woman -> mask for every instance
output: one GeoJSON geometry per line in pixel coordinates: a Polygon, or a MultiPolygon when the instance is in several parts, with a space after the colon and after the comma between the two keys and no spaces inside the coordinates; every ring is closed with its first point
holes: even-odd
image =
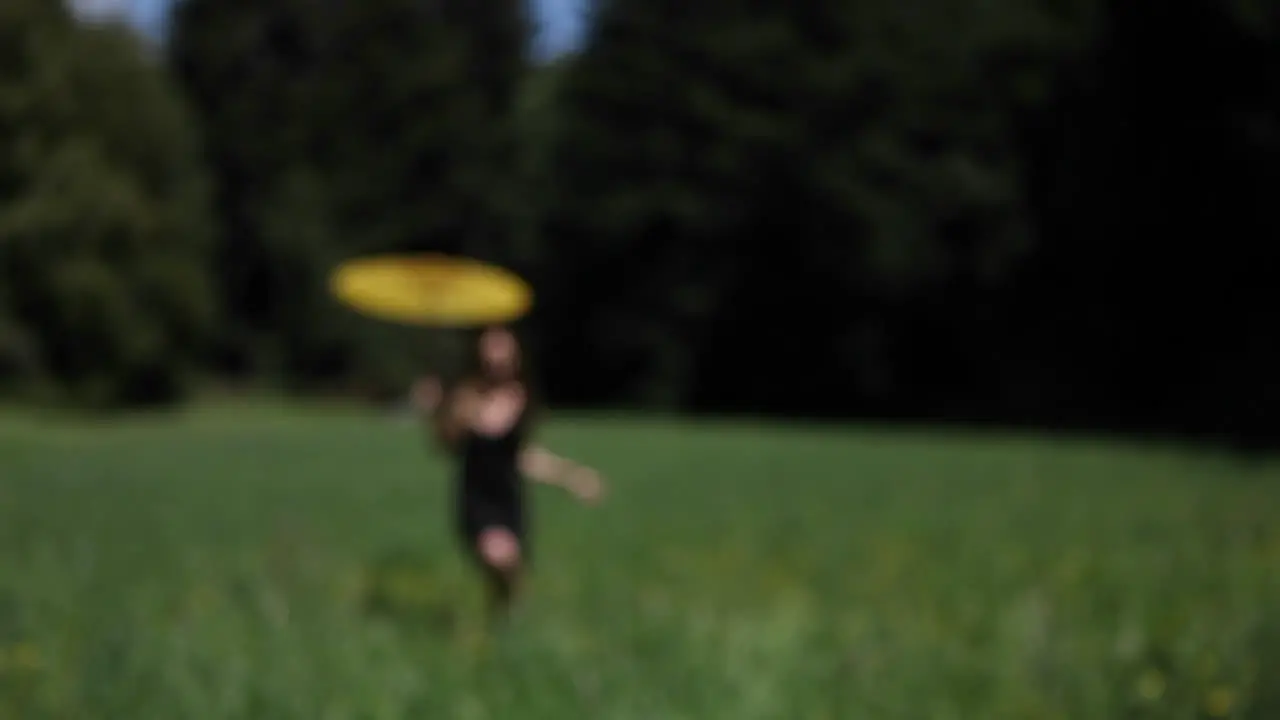
{"type": "Polygon", "coordinates": [[[435,377],[419,381],[414,388],[414,402],[424,415],[433,419],[437,437],[460,461],[460,479],[456,490],[458,530],[469,552],[484,570],[492,612],[503,615],[513,601],[529,556],[525,500],[521,476],[568,490],[586,502],[596,502],[602,493],[602,481],[596,472],[528,442],[530,403],[519,344],[511,330],[498,327],[485,330],[478,340],[473,370],[446,395],[435,377]]]}

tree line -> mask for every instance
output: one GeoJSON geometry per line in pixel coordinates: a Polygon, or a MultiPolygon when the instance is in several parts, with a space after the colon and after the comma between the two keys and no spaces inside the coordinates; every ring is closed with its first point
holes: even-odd
{"type": "Polygon", "coordinates": [[[456,337],[370,324],[332,303],[326,275],[342,258],[382,251],[447,251],[502,263],[526,275],[539,291],[536,311],[526,322],[545,395],[555,404],[631,406],[675,411],[1031,424],[1192,434],[1260,446],[1280,437],[1280,346],[1272,316],[1280,248],[1280,10],[1266,0],[1133,2],[1117,0],[930,0],[797,0],[793,2],[597,0],[583,49],[551,63],[531,61],[528,10],[521,0],[183,0],[162,49],[151,48],[120,27],[85,25],[52,0],[9,0],[0,11],[0,387],[7,397],[99,408],[178,403],[209,381],[311,392],[396,393],[415,372],[456,355],[456,337]]]}

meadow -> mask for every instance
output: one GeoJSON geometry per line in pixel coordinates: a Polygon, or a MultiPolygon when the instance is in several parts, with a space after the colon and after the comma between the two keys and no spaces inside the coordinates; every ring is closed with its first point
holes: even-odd
{"type": "Polygon", "coordinates": [[[0,720],[424,719],[779,720],[1051,720],[1280,718],[1280,467],[1170,447],[940,433],[590,418],[560,418],[543,431],[553,448],[600,467],[612,483],[606,504],[587,509],[549,488],[536,490],[535,571],[526,606],[500,637],[484,632],[477,583],[457,553],[449,524],[448,467],[413,426],[355,410],[227,409],[101,425],[0,416],[0,720]]]}

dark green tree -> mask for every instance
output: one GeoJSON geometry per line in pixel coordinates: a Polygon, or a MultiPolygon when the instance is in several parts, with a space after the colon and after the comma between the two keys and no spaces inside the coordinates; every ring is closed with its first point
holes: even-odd
{"type": "Polygon", "coordinates": [[[1053,405],[1071,408],[1076,422],[1216,434],[1258,441],[1280,437],[1280,397],[1275,373],[1280,361],[1270,310],[1277,299],[1273,272],[1280,260],[1275,240],[1280,229],[1273,207],[1280,183],[1280,12],[1264,3],[1176,0],[1152,6],[1106,2],[1103,27],[1086,61],[1064,76],[1051,107],[1031,120],[1035,140],[1027,174],[1043,243],[1017,290],[1016,314],[1041,372],[1058,380],[1053,405]]]}
{"type": "Polygon", "coordinates": [[[288,364],[287,347],[314,331],[311,323],[298,326],[286,308],[320,279],[315,276],[324,261],[313,255],[324,250],[335,230],[325,216],[329,211],[328,186],[316,165],[324,148],[308,115],[322,112],[311,79],[330,51],[321,13],[326,4],[297,0],[207,2],[191,0],[176,6],[168,46],[170,63],[200,121],[206,156],[213,172],[217,214],[217,266],[220,299],[228,314],[219,357],[220,370],[236,375],[280,371],[288,364]]]}
{"type": "Polygon", "coordinates": [[[0,14],[0,191],[0,375],[9,394],[28,393],[47,401],[101,408],[180,401],[199,370],[216,315],[210,283],[207,187],[189,117],[170,83],[132,34],[122,27],[78,24],[59,4],[37,0],[16,0],[0,9],[0,14]]]}
{"type": "Polygon", "coordinates": [[[228,368],[255,375],[272,374],[303,388],[352,380],[397,385],[422,361],[422,338],[373,326],[336,306],[327,295],[327,275],[340,260],[365,253],[422,250],[475,253],[500,260],[509,242],[516,190],[507,179],[515,135],[507,122],[525,64],[523,11],[517,3],[486,4],[486,14],[463,2],[407,0],[224,2],[220,0],[187,0],[176,15],[170,58],[204,121],[208,151],[218,183],[224,296],[234,316],[237,331],[227,339],[228,368]]]}
{"type": "Polygon", "coordinates": [[[598,7],[588,45],[565,78],[555,164],[561,179],[547,224],[564,293],[546,332],[567,359],[573,346],[591,345],[591,364],[608,368],[595,384],[591,368],[566,365],[552,384],[571,396],[604,396],[727,408],[743,403],[759,408],[802,413],[833,402],[851,412],[904,403],[926,383],[940,406],[944,394],[971,380],[988,349],[973,342],[988,289],[1007,274],[1031,243],[1014,121],[1021,106],[1043,102],[1043,87],[1056,61],[1079,44],[1079,29],[1040,4],[1011,0],[981,7],[957,1],[930,3],[926,14],[916,4],[848,2],[766,4],[736,0],[696,3],[614,0],[598,7]]]}

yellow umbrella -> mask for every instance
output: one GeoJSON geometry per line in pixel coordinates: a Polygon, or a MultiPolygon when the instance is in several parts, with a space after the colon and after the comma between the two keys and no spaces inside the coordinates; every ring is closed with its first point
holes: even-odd
{"type": "Polygon", "coordinates": [[[387,255],[353,259],[340,264],[331,277],[331,290],[339,301],[361,313],[377,319],[407,324],[435,327],[459,327],[509,323],[525,315],[532,307],[532,291],[526,282],[508,270],[467,258],[429,254],[425,255],[387,255]]]}

